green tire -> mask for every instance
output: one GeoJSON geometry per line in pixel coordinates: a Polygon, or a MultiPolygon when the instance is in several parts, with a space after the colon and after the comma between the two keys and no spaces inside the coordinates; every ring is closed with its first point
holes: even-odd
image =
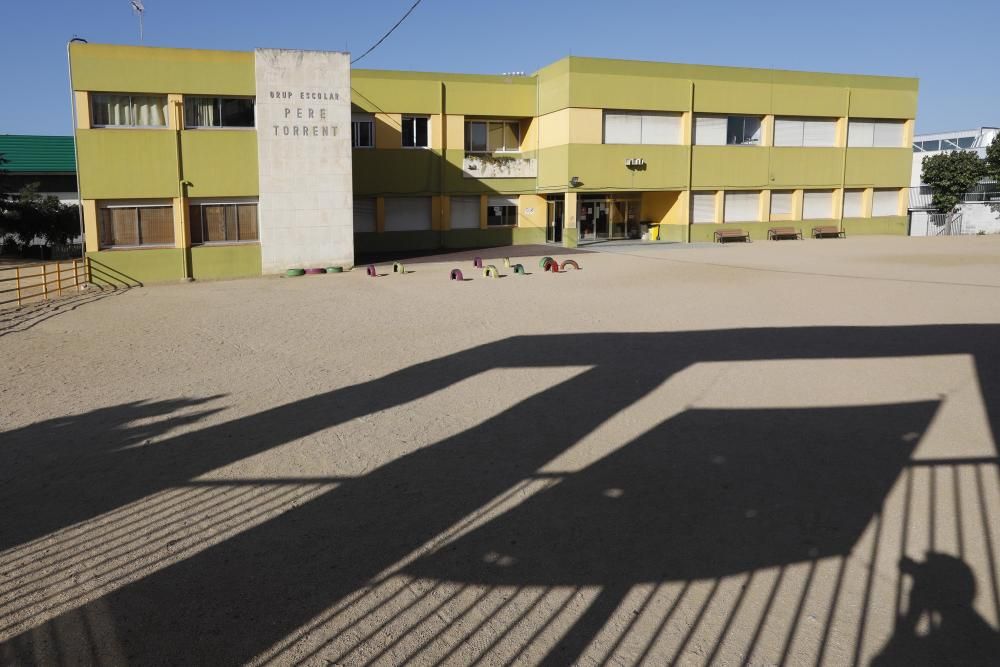
{"type": "Polygon", "coordinates": [[[285,275],[288,277],[296,277],[305,275],[305,269],[295,268],[293,269],[288,269],[285,275]]]}
{"type": "Polygon", "coordinates": [[[544,269],[545,266],[547,262],[551,262],[554,261],[553,258],[546,256],[547,257],[542,257],[539,262],[539,267],[544,269]]]}
{"type": "Polygon", "coordinates": [[[342,267],[327,267],[326,271],[328,272],[326,273],[340,273],[344,272],[342,267]]]}

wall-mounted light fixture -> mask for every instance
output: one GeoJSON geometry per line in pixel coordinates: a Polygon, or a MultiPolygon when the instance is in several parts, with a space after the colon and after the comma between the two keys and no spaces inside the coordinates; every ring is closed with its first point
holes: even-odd
{"type": "Polygon", "coordinates": [[[569,184],[572,187],[579,187],[581,184],[580,178],[576,176],[572,176],[570,179],[569,184]]]}

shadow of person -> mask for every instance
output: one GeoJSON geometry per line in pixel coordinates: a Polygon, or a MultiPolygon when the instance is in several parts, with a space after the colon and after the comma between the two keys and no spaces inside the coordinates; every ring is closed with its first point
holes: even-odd
{"type": "Polygon", "coordinates": [[[947,554],[927,552],[923,563],[904,556],[899,565],[901,575],[913,578],[907,612],[898,617],[894,633],[883,649],[871,662],[872,667],[888,667],[898,665],[962,665],[966,667],[996,665],[1000,659],[1000,635],[972,607],[976,594],[975,574],[963,560],[947,554]],[[923,624],[927,632],[920,632],[923,624]]]}

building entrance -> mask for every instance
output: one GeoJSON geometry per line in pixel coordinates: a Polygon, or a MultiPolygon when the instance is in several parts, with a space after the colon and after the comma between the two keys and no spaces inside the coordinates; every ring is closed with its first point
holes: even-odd
{"type": "Polygon", "coordinates": [[[564,224],[564,216],[565,202],[561,197],[560,199],[547,201],[546,236],[546,241],[552,243],[562,243],[562,232],[564,224]]]}
{"type": "Polygon", "coordinates": [[[580,198],[578,218],[579,222],[579,238],[580,242],[640,238],[640,227],[639,220],[641,205],[641,199],[637,197],[608,195],[587,195],[580,198]]]}

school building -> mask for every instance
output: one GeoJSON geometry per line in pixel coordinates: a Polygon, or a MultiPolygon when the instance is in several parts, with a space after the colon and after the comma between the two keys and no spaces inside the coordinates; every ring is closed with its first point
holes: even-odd
{"type": "Polygon", "coordinates": [[[918,83],[916,79],[567,57],[528,75],[472,75],[350,69],[348,54],[264,49],[246,53],[73,43],[70,61],[87,254],[101,265],[143,281],[238,277],[310,266],[352,266],[356,255],[379,252],[550,243],[569,247],[618,239],[705,242],[723,225],[736,225],[762,241],[775,223],[808,231],[818,224],[837,225],[849,234],[906,234],[908,191],[918,83]]]}

